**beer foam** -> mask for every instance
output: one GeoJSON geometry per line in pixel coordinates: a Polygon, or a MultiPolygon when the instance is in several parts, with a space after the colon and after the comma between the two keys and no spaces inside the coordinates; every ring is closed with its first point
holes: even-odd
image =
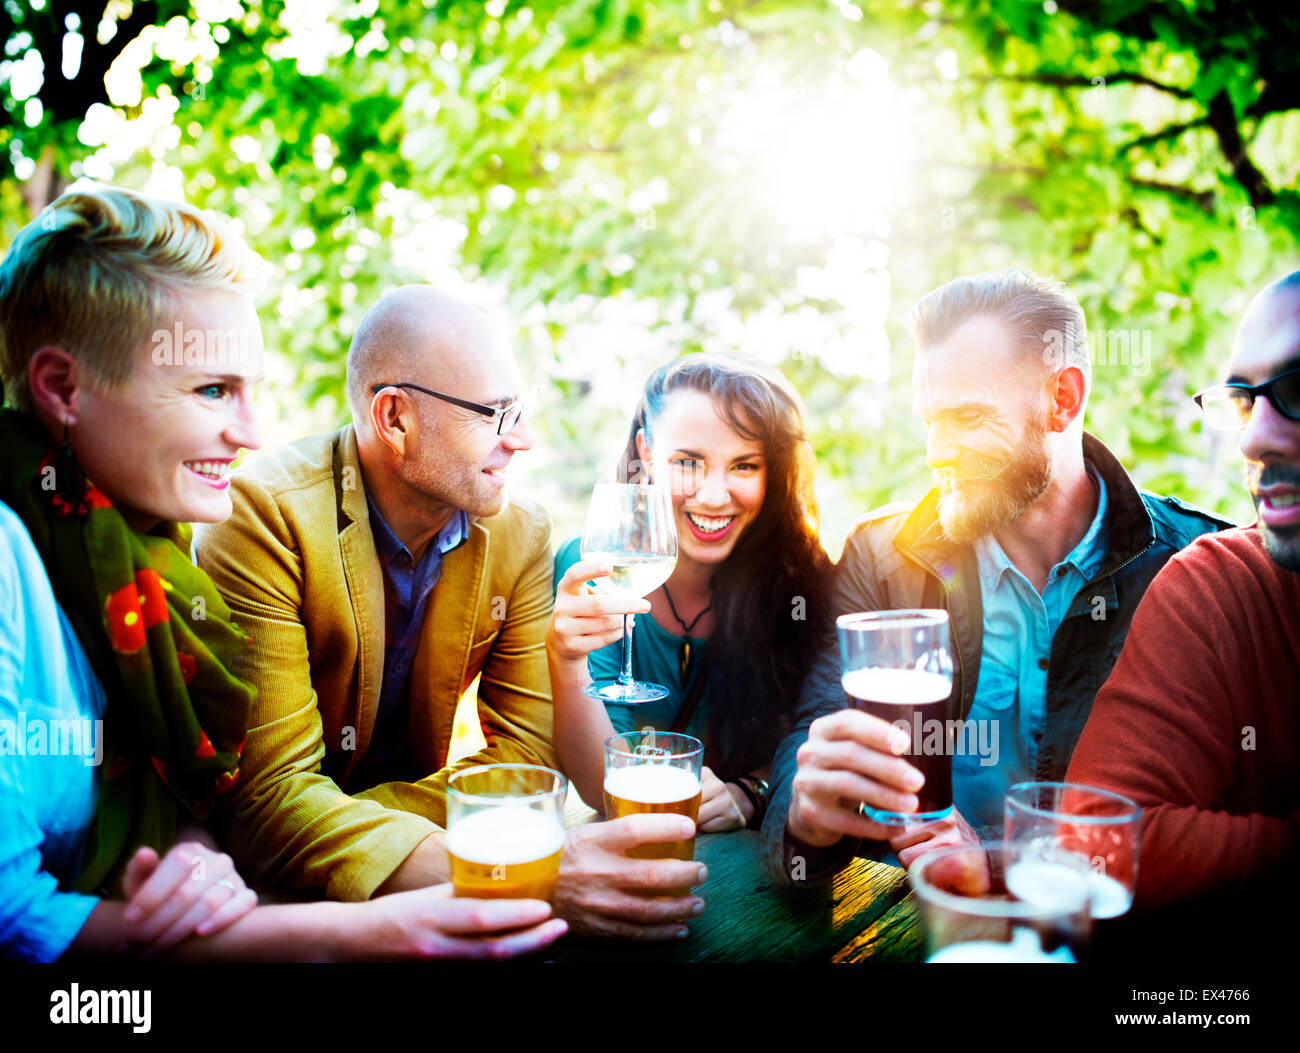
{"type": "Polygon", "coordinates": [[[1007,869],[1005,880],[1007,890],[1019,900],[1046,911],[1059,911],[1068,913],[1079,908],[1090,895],[1089,875],[1062,863],[1036,859],[1017,862],[1007,869]]]}
{"type": "Polygon", "coordinates": [[[1094,871],[1091,882],[1092,900],[1092,916],[1097,919],[1103,919],[1117,917],[1128,911],[1132,902],[1132,895],[1127,887],[1114,878],[1094,871]]]}
{"type": "Polygon", "coordinates": [[[448,851],[464,861],[489,865],[526,863],[542,859],[562,850],[565,834],[558,817],[523,805],[484,808],[459,819],[447,834],[446,845],[448,851]]]}
{"type": "Polygon", "coordinates": [[[938,673],[922,670],[869,667],[850,671],[842,675],[842,688],[851,697],[883,704],[920,705],[946,700],[951,693],[952,687],[950,679],[938,673]]]}
{"type": "Polygon", "coordinates": [[[643,763],[608,769],[605,776],[604,789],[610,796],[646,804],[664,804],[687,800],[701,791],[701,782],[694,772],[683,768],[660,763],[643,763]]]}

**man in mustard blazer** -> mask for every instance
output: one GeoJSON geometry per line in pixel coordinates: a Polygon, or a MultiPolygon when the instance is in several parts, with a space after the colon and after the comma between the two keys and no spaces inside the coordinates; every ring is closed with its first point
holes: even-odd
{"type": "MultiPolygon", "coordinates": [[[[230,851],[259,879],[286,887],[323,890],[330,898],[355,900],[445,880],[448,867],[442,841],[446,782],[455,769],[483,763],[521,762],[557,767],[544,636],[553,603],[549,515],[524,497],[506,498],[506,477],[511,458],[532,445],[519,370],[509,349],[478,310],[424,286],[409,286],[387,293],[362,320],[349,351],[347,388],[354,424],[265,454],[231,476],[234,514],[196,538],[197,557],[253,640],[234,669],[259,689],[227,825],[230,851]],[[486,749],[446,767],[456,704],[475,678],[486,749]]],[[[661,823],[626,826],[622,819],[569,832],[556,911],[577,918],[579,931],[666,938],[677,935],[698,900],[653,901],[633,894],[699,882],[698,864],[669,861],[647,873],[618,854],[631,843],[680,837],[661,823]]]]}

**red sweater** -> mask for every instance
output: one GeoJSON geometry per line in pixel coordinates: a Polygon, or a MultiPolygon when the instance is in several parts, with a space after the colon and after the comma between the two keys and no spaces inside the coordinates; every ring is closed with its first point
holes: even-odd
{"type": "Polygon", "coordinates": [[[1137,611],[1121,655],[1100,693],[1072,758],[1068,780],[1113,790],[1136,800],[1145,809],[1135,908],[1154,908],[1205,896],[1233,895],[1296,866],[1300,834],[1300,577],[1270,560],[1254,527],[1203,536],[1170,560],[1150,586],[1137,611]]]}

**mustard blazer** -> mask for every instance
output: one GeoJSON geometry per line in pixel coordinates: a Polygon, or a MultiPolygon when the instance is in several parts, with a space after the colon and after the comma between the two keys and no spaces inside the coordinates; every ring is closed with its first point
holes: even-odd
{"type": "Polygon", "coordinates": [[[241,762],[241,776],[226,805],[227,839],[232,856],[255,878],[289,887],[323,889],[331,899],[361,900],[370,897],[427,834],[445,823],[445,786],[453,770],[480,763],[523,762],[556,767],[550,687],[544,640],[553,603],[549,516],[538,504],[516,497],[499,516],[470,520],[468,540],[445,555],[440,579],[429,600],[410,679],[410,739],[413,755],[427,776],[416,783],[385,783],[349,797],[342,789],[368,747],[377,713],[385,655],[383,576],[369,523],[355,436],[351,425],[336,433],[309,437],[265,454],[232,474],[233,516],[197,531],[196,556],[252,639],[233,669],[258,688],[241,762]],[[478,709],[487,747],[450,768],[446,766],[456,705],[478,675],[478,709]]]}

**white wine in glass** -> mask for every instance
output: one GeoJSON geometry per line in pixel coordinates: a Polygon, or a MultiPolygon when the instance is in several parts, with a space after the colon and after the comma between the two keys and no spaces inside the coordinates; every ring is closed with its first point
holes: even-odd
{"type": "Polygon", "coordinates": [[[612,570],[608,580],[610,585],[637,597],[645,597],[669,579],[675,567],[677,558],[653,555],[649,556],[609,552],[583,552],[583,559],[611,563],[612,570]]]}
{"type": "MultiPolygon", "coordinates": [[[[610,585],[640,598],[662,585],[673,573],[677,558],[677,540],[671,493],[667,488],[652,484],[598,483],[594,489],[581,544],[582,559],[611,564],[610,585]]],[[[584,692],[590,697],[616,702],[633,703],[654,701],[667,697],[669,689],[659,684],[635,681],[631,674],[631,627],[625,614],[622,647],[622,671],[615,683],[589,685],[584,692]]]]}

